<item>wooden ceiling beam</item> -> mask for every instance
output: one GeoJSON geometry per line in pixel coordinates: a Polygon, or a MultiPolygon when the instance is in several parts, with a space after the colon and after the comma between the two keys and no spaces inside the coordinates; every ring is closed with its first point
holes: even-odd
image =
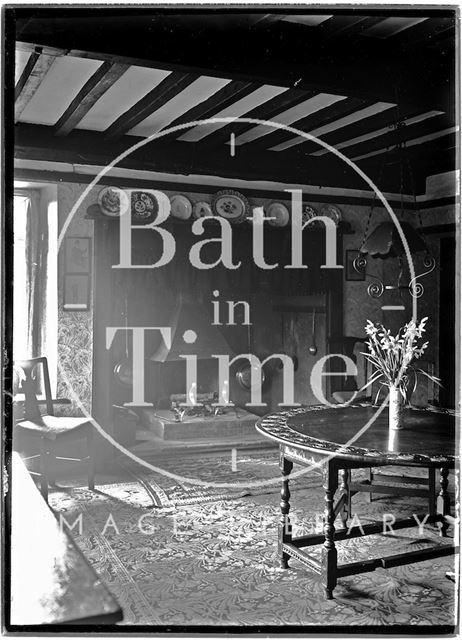
{"type": "MultiPolygon", "coordinates": [[[[363,108],[369,104],[365,101],[360,99],[351,98],[347,98],[336,103],[322,110],[309,115],[291,124],[291,126],[302,131],[309,132],[323,126],[334,122],[363,108]]],[[[243,148],[248,148],[254,151],[269,149],[281,143],[294,138],[296,134],[280,129],[275,129],[267,135],[246,144],[243,148]]],[[[304,144],[303,148],[305,152],[305,145],[315,146],[319,149],[318,145],[307,140],[304,144]]]]}
{"type": "Polygon", "coordinates": [[[402,174],[401,170],[402,161],[398,149],[390,150],[387,154],[386,158],[382,155],[358,161],[357,164],[371,177],[375,176],[376,185],[383,191],[390,191],[389,185],[394,185],[393,192],[399,193],[402,175],[404,193],[411,195],[425,192],[426,178],[431,175],[435,175],[454,170],[456,159],[456,150],[449,140],[442,140],[438,146],[423,145],[407,148],[402,174]]]}
{"type": "MultiPolygon", "coordinates": [[[[153,154],[151,142],[134,154],[129,155],[116,166],[131,170],[164,173],[187,176],[193,174],[219,176],[246,180],[250,182],[262,180],[336,187],[364,189],[364,182],[344,163],[333,157],[301,157],[297,154],[286,152],[275,154],[257,154],[250,151],[234,158],[222,151],[199,155],[193,143],[170,142],[163,148],[156,147],[153,154]]],[[[61,138],[54,136],[51,127],[19,123],[15,128],[16,137],[15,158],[28,160],[58,162],[76,165],[104,166],[141,138],[127,136],[122,140],[112,143],[104,141],[99,133],[74,129],[67,137],[61,138]]],[[[418,147],[410,147],[406,152],[413,173],[414,193],[424,192],[426,176],[452,170],[455,165],[455,153],[454,140],[443,139],[418,147]]],[[[399,193],[400,184],[399,157],[397,151],[389,153],[384,169],[383,155],[359,161],[361,168],[385,191],[399,193]]],[[[404,172],[406,193],[413,193],[407,166],[404,172]]]]}
{"type": "MultiPolygon", "coordinates": [[[[364,145],[373,145],[375,141],[396,131],[398,122],[404,123],[402,129],[426,122],[430,125],[438,116],[438,111],[423,112],[414,108],[406,109],[400,109],[399,117],[396,109],[392,108],[383,112],[327,134],[322,138],[327,142],[347,155],[351,155],[349,150],[355,146],[364,145]]],[[[324,155],[325,151],[320,150],[318,146],[310,142],[305,142],[302,147],[303,153],[319,155],[324,155]]],[[[438,126],[438,120],[435,125],[438,126]]]]}
{"type": "Polygon", "coordinates": [[[15,120],[17,121],[30,101],[33,97],[50,68],[55,60],[55,56],[42,54],[40,48],[36,48],[31,54],[21,75],[15,90],[15,120]]]}
{"type": "MultiPolygon", "coordinates": [[[[251,82],[231,81],[210,97],[192,108],[180,116],[168,125],[169,128],[186,123],[211,118],[217,113],[258,89],[261,85],[251,82]]],[[[184,132],[179,131],[170,135],[176,138],[184,132]]],[[[167,136],[162,139],[165,140],[167,136]]]]}
{"type": "Polygon", "coordinates": [[[399,145],[400,142],[410,142],[423,136],[448,129],[455,125],[448,119],[447,115],[443,114],[411,125],[405,125],[400,128],[390,128],[390,132],[379,136],[358,144],[345,148],[345,152],[349,157],[353,157],[361,155],[385,148],[391,148],[399,145]]]}
{"type": "Polygon", "coordinates": [[[15,87],[15,101],[17,101],[24,88],[25,85],[31,74],[41,55],[38,51],[34,49],[30,53],[30,55],[18,81],[15,87]]]}
{"type": "MultiPolygon", "coordinates": [[[[202,155],[196,154],[195,145],[184,142],[169,142],[163,147],[156,146],[154,154],[149,143],[123,160],[116,166],[139,171],[150,171],[183,175],[213,175],[249,181],[262,180],[277,182],[324,185],[351,188],[364,188],[364,182],[349,169],[333,158],[316,158],[300,159],[294,154],[255,154],[247,152],[238,162],[228,154],[221,151],[202,155]]],[[[127,136],[122,140],[111,142],[105,141],[100,134],[81,130],[74,130],[66,138],[59,138],[53,135],[51,127],[35,125],[19,124],[16,128],[15,158],[21,159],[56,162],[78,165],[105,166],[122,152],[141,139],[133,136],[127,136]]]]}
{"type": "Polygon", "coordinates": [[[85,84],[78,93],[56,124],[54,128],[55,135],[60,136],[66,136],[84,117],[94,105],[113,85],[129,68],[129,64],[124,64],[107,62],[103,62],[97,70],[85,84]]]}
{"type": "Polygon", "coordinates": [[[319,27],[320,33],[322,37],[331,38],[346,33],[360,23],[366,20],[367,16],[339,15],[333,15],[330,19],[320,24],[319,27]]]}
{"type": "MultiPolygon", "coordinates": [[[[317,91],[303,91],[296,89],[289,89],[245,114],[246,118],[254,118],[260,120],[272,120],[284,111],[303,102],[318,93],[317,91]]],[[[252,128],[257,125],[237,121],[221,128],[214,132],[197,144],[204,149],[218,149],[229,140],[232,131],[236,137],[242,133],[252,128]]]]}
{"type": "Polygon", "coordinates": [[[338,32],[333,35],[341,35],[341,37],[346,36],[356,38],[362,35],[362,31],[363,32],[381,22],[387,17],[386,15],[374,16],[367,15],[355,20],[352,15],[350,16],[351,22],[348,24],[338,32]]]}
{"type": "MultiPolygon", "coordinates": [[[[423,79],[421,71],[431,64],[430,52],[422,46],[418,56],[410,59],[403,66],[401,50],[387,40],[367,38],[368,57],[364,58],[364,39],[360,34],[360,28],[365,29],[374,22],[385,18],[384,14],[379,17],[368,17],[351,27],[354,31],[351,46],[345,47],[345,42],[351,40],[347,27],[338,35],[339,47],[334,46],[335,38],[313,38],[312,46],[323,52],[322,64],[313,57],[306,39],[301,38],[299,29],[297,38],[291,37],[292,29],[300,26],[282,22],[270,23],[259,36],[249,42],[250,49],[246,58],[239,52],[234,56],[227,56],[223,53],[212,60],[210,53],[213,46],[206,47],[201,40],[190,45],[186,41],[180,50],[176,47],[172,53],[171,41],[166,41],[166,47],[158,46],[159,55],[156,60],[149,59],[149,51],[140,44],[147,39],[140,36],[135,42],[132,37],[127,43],[112,42],[110,36],[97,42],[93,40],[91,34],[81,41],[88,49],[78,48],[62,49],[63,53],[73,56],[128,64],[152,68],[252,82],[291,87],[297,82],[297,89],[310,91],[315,90],[348,95],[369,100],[393,101],[395,97],[395,85],[399,81],[405,102],[431,108],[445,109],[453,97],[444,75],[446,71],[442,67],[429,83],[428,73],[423,79]],[[263,38],[271,40],[271,50],[265,49],[263,38]],[[397,74],[403,76],[398,81],[397,74]]],[[[44,35],[33,34],[36,41],[45,46],[55,47],[63,41],[52,33],[44,35]]],[[[221,49],[227,51],[226,42],[221,42],[221,49]]],[[[21,37],[25,41],[29,36],[24,33],[21,37]]],[[[316,28],[321,35],[323,25],[316,28]]],[[[220,34],[222,41],[227,34],[220,34]]]]}
{"type": "Polygon", "coordinates": [[[454,32],[455,26],[455,19],[445,18],[437,19],[427,20],[416,25],[410,28],[400,32],[393,36],[390,36],[390,41],[401,47],[409,48],[420,44],[424,41],[426,45],[432,44],[436,41],[442,38],[446,38],[449,32],[454,32]]]}
{"type": "Polygon", "coordinates": [[[257,25],[260,27],[283,19],[288,14],[281,14],[268,13],[264,14],[255,14],[249,21],[249,26],[254,27],[257,25]]]}
{"type": "Polygon", "coordinates": [[[151,91],[143,98],[127,111],[120,116],[104,133],[105,140],[116,140],[120,138],[139,123],[161,107],[196,80],[197,76],[190,73],[178,72],[172,72],[151,91]]]}

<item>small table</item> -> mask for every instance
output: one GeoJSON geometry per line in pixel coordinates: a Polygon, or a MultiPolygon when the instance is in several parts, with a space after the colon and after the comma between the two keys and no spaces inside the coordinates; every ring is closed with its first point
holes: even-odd
{"type": "MultiPolygon", "coordinates": [[[[278,553],[282,567],[287,569],[289,557],[294,557],[323,577],[327,599],[332,599],[337,580],[341,577],[424,560],[455,553],[459,548],[451,544],[359,562],[337,565],[336,541],[383,532],[383,522],[376,522],[348,531],[349,504],[352,487],[350,480],[351,469],[388,466],[421,467],[440,470],[440,490],[434,506],[430,505],[429,513],[417,516],[421,523],[426,515],[428,523],[439,523],[441,535],[446,537],[450,519],[450,500],[448,492],[448,471],[457,467],[459,459],[456,450],[455,412],[450,410],[423,409],[405,409],[405,428],[389,436],[387,408],[375,418],[378,407],[353,405],[339,408],[320,406],[304,407],[271,414],[260,419],[255,427],[261,434],[278,442],[280,446],[280,467],[282,475],[281,508],[278,537],[278,553]],[[306,466],[311,464],[322,465],[325,502],[323,534],[293,537],[289,518],[290,504],[289,476],[295,462],[306,466]],[[311,556],[301,548],[323,543],[321,562],[311,556]],[[340,514],[343,529],[335,530],[334,522],[340,514]],[[339,488],[339,470],[342,474],[339,488]]],[[[413,517],[394,521],[393,530],[416,526],[416,521],[413,517]]]]}

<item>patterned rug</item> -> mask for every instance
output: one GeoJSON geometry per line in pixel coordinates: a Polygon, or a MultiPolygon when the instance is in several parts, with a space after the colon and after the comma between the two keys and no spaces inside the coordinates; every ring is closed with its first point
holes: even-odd
{"type": "MultiPolygon", "coordinates": [[[[97,475],[96,480],[98,490],[113,498],[128,501],[135,506],[170,509],[182,505],[202,503],[219,500],[234,500],[242,497],[269,494],[278,494],[280,490],[280,475],[277,450],[269,453],[239,454],[234,460],[231,454],[209,454],[203,458],[191,456],[165,458],[160,462],[152,463],[162,469],[156,472],[132,461],[118,463],[116,473],[97,475]],[[175,479],[166,474],[174,474],[175,479]]],[[[311,471],[291,480],[291,491],[297,491],[303,488],[319,487],[322,481],[319,472],[311,471]]],[[[70,478],[65,482],[60,482],[60,486],[74,486],[80,482],[78,477],[70,478]]]]}
{"type": "MultiPolygon", "coordinates": [[[[125,625],[178,626],[212,625],[217,627],[294,625],[308,627],[344,626],[357,627],[431,626],[455,624],[455,585],[444,576],[448,570],[454,571],[454,557],[442,558],[340,579],[332,601],[325,600],[321,579],[292,559],[289,570],[279,569],[276,560],[277,522],[279,518],[278,495],[270,493],[235,499],[219,500],[181,504],[179,484],[165,482],[163,489],[171,503],[153,509],[153,500],[142,484],[131,481],[100,485],[94,492],[82,487],[55,490],[50,495],[50,505],[73,527],[72,534],[80,548],[123,608],[125,625]]],[[[340,563],[419,549],[441,541],[432,527],[425,527],[420,537],[416,528],[337,543],[340,563]]],[[[312,478],[312,486],[300,488],[293,495],[291,516],[295,535],[321,530],[323,495],[318,478],[312,478]]],[[[425,512],[425,501],[419,498],[377,499],[368,504],[364,493],[354,498],[354,511],[362,524],[391,513],[394,517],[425,512]]],[[[223,467],[223,459],[216,457],[164,462],[185,477],[211,477],[223,483],[230,477],[230,465],[223,467]]],[[[259,456],[263,464],[254,466],[254,476],[267,477],[270,456],[259,456]]],[[[241,468],[250,479],[250,462],[241,468]]]]}
{"type": "MultiPolygon", "coordinates": [[[[178,459],[168,458],[159,463],[163,471],[180,476],[182,479],[173,479],[161,473],[157,473],[136,464],[123,465],[124,470],[131,475],[142,485],[153,501],[154,506],[163,508],[221,500],[231,500],[243,497],[276,493],[280,493],[280,474],[277,451],[265,454],[241,454],[235,458],[231,455],[210,455],[200,460],[191,456],[178,459]]],[[[291,490],[296,491],[302,488],[320,486],[322,481],[319,472],[311,472],[295,478],[291,481],[291,490]]]]}

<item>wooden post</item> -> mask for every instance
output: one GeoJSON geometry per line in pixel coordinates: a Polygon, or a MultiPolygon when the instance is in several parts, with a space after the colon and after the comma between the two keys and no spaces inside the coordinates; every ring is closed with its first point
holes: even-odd
{"type": "Polygon", "coordinates": [[[335,533],[335,527],[334,498],[338,485],[338,469],[330,459],[323,470],[324,479],[323,486],[325,490],[324,532],[325,539],[322,551],[321,572],[325,586],[326,599],[333,599],[333,591],[337,582],[337,552],[334,539],[335,533]]]}

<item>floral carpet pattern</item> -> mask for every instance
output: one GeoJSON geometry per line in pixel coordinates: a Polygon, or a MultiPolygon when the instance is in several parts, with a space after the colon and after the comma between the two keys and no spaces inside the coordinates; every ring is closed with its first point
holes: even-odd
{"type": "MultiPolygon", "coordinates": [[[[197,459],[191,456],[182,458],[165,458],[161,463],[162,470],[180,476],[182,480],[176,480],[134,464],[122,467],[135,479],[143,485],[157,507],[170,507],[219,500],[237,499],[246,496],[280,492],[280,473],[277,452],[272,453],[253,455],[239,453],[233,462],[231,455],[209,455],[204,464],[200,464],[197,459]]],[[[319,487],[322,481],[319,473],[312,473],[308,472],[291,480],[291,490],[310,487],[319,487]]]]}
{"type": "MultiPolygon", "coordinates": [[[[219,499],[189,504],[156,505],[144,486],[130,479],[126,482],[99,484],[94,492],[82,487],[59,488],[50,493],[50,504],[58,517],[64,518],[81,550],[119,602],[124,612],[123,624],[185,626],[206,625],[227,626],[336,626],[455,625],[455,585],[444,576],[446,572],[455,568],[453,556],[343,578],[339,580],[333,600],[325,600],[321,579],[293,559],[288,570],[279,569],[276,556],[279,500],[276,492],[231,499],[219,499]]],[[[416,522],[415,528],[338,542],[339,563],[392,554],[448,542],[438,537],[434,528],[425,526],[420,537],[416,522]]],[[[310,485],[293,492],[291,518],[295,535],[313,532],[322,526],[323,495],[319,478],[313,478],[310,485]]],[[[353,510],[362,525],[389,513],[396,517],[425,512],[425,501],[419,498],[377,499],[368,504],[363,493],[354,498],[353,510]]],[[[230,473],[216,457],[169,462],[170,468],[190,477],[210,476],[225,483],[230,473]]],[[[270,456],[254,456],[252,463],[260,477],[267,477],[270,456]]],[[[179,485],[174,483],[172,490],[179,500],[179,485]]],[[[321,549],[314,547],[312,553],[319,554],[321,549]]],[[[277,464],[277,454],[273,454],[273,463],[277,464]]],[[[245,473],[250,477],[250,462],[245,473]]],[[[166,484],[166,494],[173,495],[166,484]]]]}

